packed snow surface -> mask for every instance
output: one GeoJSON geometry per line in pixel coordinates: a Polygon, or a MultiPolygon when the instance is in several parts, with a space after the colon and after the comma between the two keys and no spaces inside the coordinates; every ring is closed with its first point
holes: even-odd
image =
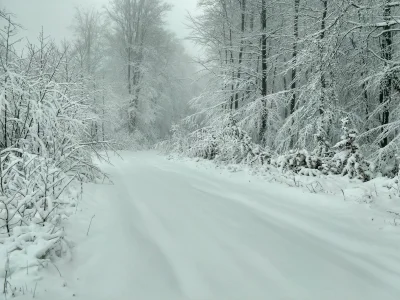
{"type": "Polygon", "coordinates": [[[124,153],[121,158],[112,158],[113,166],[102,164],[102,168],[109,173],[114,185],[87,185],[80,213],[71,219],[68,235],[75,243],[72,261],[59,266],[64,287],[56,283],[47,287],[45,279],[37,285],[36,299],[137,300],[155,299],[160,300],[184,299],[219,300],[243,299],[344,300],[370,300],[400,299],[400,237],[395,226],[379,226],[374,219],[369,206],[344,201],[335,196],[310,194],[299,189],[267,182],[240,172],[232,173],[191,161],[171,161],[153,152],[124,153]],[[91,216],[95,214],[88,237],[86,235],[91,216]]]}

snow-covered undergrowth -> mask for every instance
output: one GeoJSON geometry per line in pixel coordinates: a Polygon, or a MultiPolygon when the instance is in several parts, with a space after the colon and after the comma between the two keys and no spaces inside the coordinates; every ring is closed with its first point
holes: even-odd
{"type": "Polygon", "coordinates": [[[82,192],[82,183],[100,176],[100,171],[96,175],[97,170],[91,170],[90,161],[81,159],[79,154],[84,155],[85,153],[74,148],[78,155],[76,158],[73,152],[67,152],[69,159],[64,156],[58,158],[54,157],[44,157],[40,155],[21,152],[14,149],[2,154],[1,160],[0,195],[0,223],[1,231],[0,244],[1,254],[0,276],[3,280],[3,292],[7,295],[15,295],[26,292],[15,286],[12,278],[20,273],[27,273],[36,271],[59,259],[71,259],[70,246],[66,241],[64,228],[65,222],[77,209],[82,192]]]}
{"type": "Polygon", "coordinates": [[[169,154],[171,158],[182,157],[194,158],[198,161],[211,161],[222,167],[234,172],[246,170],[271,182],[278,182],[291,187],[301,188],[311,193],[324,193],[338,195],[345,201],[356,201],[360,203],[366,203],[386,214],[388,222],[394,225],[400,225],[400,179],[399,174],[395,173],[390,177],[384,176],[375,169],[374,164],[364,158],[356,141],[357,133],[354,129],[349,129],[349,119],[342,119],[342,125],[343,133],[340,141],[332,147],[327,143],[322,132],[315,136],[317,148],[312,151],[303,150],[293,150],[288,153],[282,154],[275,153],[269,149],[265,149],[252,141],[250,136],[236,124],[234,120],[230,117],[222,127],[210,127],[192,132],[186,132],[180,127],[175,127],[171,139],[157,145],[157,149],[169,154]]]}
{"type": "MultiPolygon", "coordinates": [[[[40,269],[56,259],[70,257],[69,245],[65,240],[64,222],[76,209],[82,190],[82,183],[105,177],[92,161],[93,153],[99,154],[108,143],[93,139],[89,129],[96,118],[90,107],[92,95],[88,94],[89,79],[82,71],[69,48],[60,49],[41,34],[39,47],[29,44],[26,49],[26,55],[19,56],[8,48],[0,48],[0,56],[5,58],[0,65],[0,127],[1,131],[0,144],[0,279],[2,283],[2,293],[9,296],[27,292],[21,287],[14,286],[12,279],[20,273],[30,274],[35,270],[40,269]]],[[[7,29],[9,33],[1,43],[11,44],[13,24],[9,22],[7,29]]]]}

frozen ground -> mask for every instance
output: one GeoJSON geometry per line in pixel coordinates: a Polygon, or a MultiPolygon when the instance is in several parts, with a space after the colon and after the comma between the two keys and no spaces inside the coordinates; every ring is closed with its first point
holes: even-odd
{"type": "MultiPolygon", "coordinates": [[[[339,196],[314,194],[278,183],[269,183],[243,172],[233,173],[191,161],[171,161],[152,152],[131,153],[125,152],[122,160],[113,158],[114,166],[101,166],[111,175],[114,185],[88,185],[78,214],[69,220],[68,239],[75,242],[72,262],[59,263],[60,277],[57,270],[50,265],[37,285],[35,299],[129,300],[133,299],[178,300],[286,299],[301,300],[378,300],[400,299],[400,229],[384,223],[380,212],[353,201],[344,201],[339,196]],[[91,217],[95,214],[88,238],[86,234],[91,217]]],[[[32,290],[35,282],[24,283],[22,277],[19,282],[32,290]]],[[[20,298],[32,299],[32,294],[20,298]]]]}

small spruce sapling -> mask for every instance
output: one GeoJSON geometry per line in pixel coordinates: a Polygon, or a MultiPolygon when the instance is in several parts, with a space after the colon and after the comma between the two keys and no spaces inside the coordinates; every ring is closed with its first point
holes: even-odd
{"type": "Polygon", "coordinates": [[[321,124],[317,129],[317,133],[314,136],[316,147],[312,153],[312,157],[314,162],[314,168],[317,168],[325,175],[329,173],[329,163],[331,159],[334,154],[331,149],[331,146],[328,140],[326,131],[321,124]]]}
{"type": "Polygon", "coordinates": [[[357,178],[363,181],[367,181],[370,179],[370,175],[368,171],[368,166],[360,150],[359,145],[355,142],[357,138],[358,134],[357,129],[349,129],[350,120],[347,117],[342,120],[342,126],[343,134],[340,141],[333,148],[337,150],[332,160],[332,164],[331,171],[335,174],[340,174],[343,176],[348,176],[351,178],[357,178]]]}

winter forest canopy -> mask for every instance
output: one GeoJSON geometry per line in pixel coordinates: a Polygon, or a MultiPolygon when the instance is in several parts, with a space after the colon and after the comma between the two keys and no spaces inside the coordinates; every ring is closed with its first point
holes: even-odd
{"type": "MultiPolygon", "coordinates": [[[[388,0],[336,0],[287,0],[280,1],[258,0],[221,1],[203,0],[198,2],[203,12],[200,16],[191,18],[194,40],[205,48],[206,56],[201,62],[211,80],[203,94],[192,101],[195,112],[175,129],[189,135],[190,146],[185,149],[193,155],[239,162],[275,157],[271,163],[283,168],[305,173],[315,174],[314,169],[326,174],[340,174],[365,180],[377,175],[394,176],[398,173],[399,107],[398,38],[400,2],[388,0]]],[[[183,134],[177,133],[177,139],[183,134]]]]}
{"type": "Polygon", "coordinates": [[[327,173],[342,174],[367,180],[376,175],[395,176],[397,172],[399,91],[397,64],[397,16],[400,4],[390,0],[347,1],[301,0],[276,1],[260,0],[199,0],[198,4],[199,14],[187,14],[187,25],[191,30],[190,38],[202,51],[200,58],[190,57],[177,37],[166,28],[165,17],[172,6],[165,0],[111,0],[103,7],[78,7],[72,22],[73,39],[57,43],[42,30],[35,42],[20,41],[18,33],[24,30],[12,13],[3,8],[1,46],[2,68],[2,102],[1,143],[3,149],[31,144],[38,154],[42,151],[36,143],[48,148],[48,142],[41,139],[57,139],[46,131],[59,124],[62,108],[66,106],[69,114],[67,121],[79,127],[79,139],[88,143],[111,142],[118,149],[151,147],[164,140],[161,147],[195,156],[241,161],[260,156],[273,158],[272,163],[298,171],[304,168],[318,170],[327,173]]]}

